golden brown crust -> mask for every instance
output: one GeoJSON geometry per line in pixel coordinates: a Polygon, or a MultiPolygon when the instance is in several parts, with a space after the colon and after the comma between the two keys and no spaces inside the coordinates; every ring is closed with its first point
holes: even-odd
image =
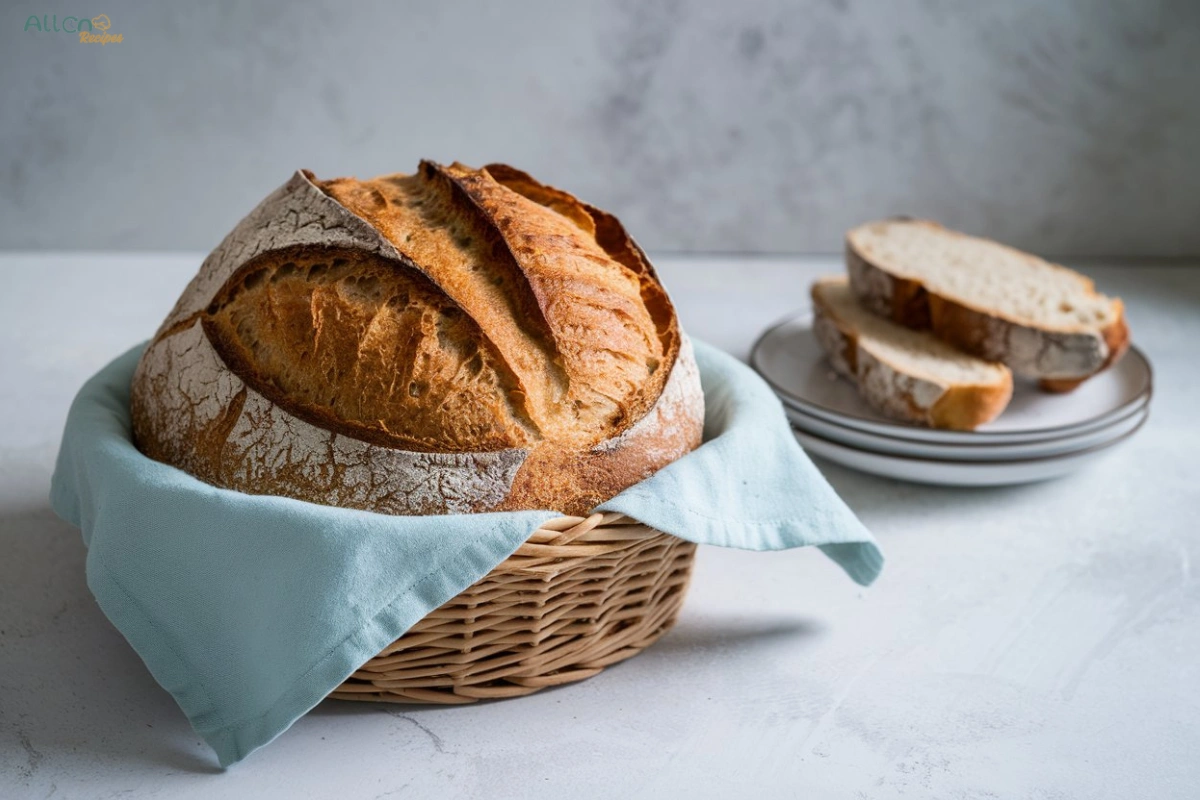
{"type": "Polygon", "coordinates": [[[575,386],[567,399],[584,411],[593,411],[608,419],[620,431],[645,415],[665,384],[678,349],[678,328],[662,287],[657,281],[644,281],[642,270],[609,252],[601,239],[580,229],[577,220],[587,209],[570,195],[538,183],[520,171],[491,166],[525,191],[516,191],[492,177],[488,170],[474,171],[455,163],[448,169],[474,202],[490,217],[529,282],[556,337],[559,355],[575,386]],[[650,310],[665,301],[672,321],[661,334],[650,310]]]}
{"type": "Polygon", "coordinates": [[[663,343],[663,363],[670,363],[679,349],[681,336],[676,322],[674,309],[647,256],[627,232],[617,217],[596,207],[578,200],[566,192],[538,182],[526,173],[506,165],[493,163],[483,169],[504,186],[569,218],[591,235],[609,257],[621,264],[638,277],[642,299],[663,343]]]}
{"type": "Polygon", "coordinates": [[[692,356],[681,362],[682,337],[672,307],[644,255],[614,218],[503,164],[481,170],[423,162],[417,174],[320,182],[301,172],[261,204],[208,258],[143,357],[134,379],[132,405],[136,441],[144,452],[221,486],[391,513],[452,513],[542,507],[580,514],[699,445],[704,406],[692,356]]]}
{"type": "Polygon", "coordinates": [[[933,427],[955,430],[973,430],[999,416],[1011,400],[1013,389],[1012,375],[1008,374],[1004,383],[996,385],[951,385],[929,411],[933,427]]]}
{"type": "Polygon", "coordinates": [[[574,453],[558,449],[542,448],[532,452],[516,474],[507,508],[545,508],[557,498],[572,497],[574,504],[564,509],[566,513],[580,515],[652,474],[700,445],[703,426],[703,406],[698,372],[689,346],[683,345],[671,376],[658,402],[636,425],[615,439],[582,453],[574,453]]]}
{"type": "Polygon", "coordinates": [[[489,340],[481,336],[477,324],[422,273],[378,256],[343,249],[307,246],[271,251],[248,261],[222,288],[201,317],[205,332],[225,364],[244,382],[294,416],[337,433],[382,446],[429,452],[491,451],[531,445],[537,437],[521,406],[508,399],[519,389],[489,340]]]}
{"type": "Polygon", "coordinates": [[[657,281],[606,251],[584,206],[566,193],[542,185],[518,170],[492,165],[506,182],[495,179],[487,170],[473,170],[457,163],[446,168],[424,161],[415,176],[394,175],[368,181],[339,179],[319,184],[327,193],[377,228],[398,250],[424,272],[473,319],[502,356],[518,384],[519,400],[541,436],[583,445],[597,442],[629,426],[647,412],[665,383],[678,348],[678,330],[670,304],[657,281]]]}
{"type": "Polygon", "coordinates": [[[279,495],[307,501],[392,514],[466,513],[494,509],[507,499],[512,482],[527,453],[521,449],[468,453],[427,453],[375,445],[329,430],[296,417],[239,379],[217,352],[198,318],[193,323],[151,343],[140,360],[131,387],[131,409],[135,442],[145,455],[179,468],[210,484],[248,493],[279,495]]]}

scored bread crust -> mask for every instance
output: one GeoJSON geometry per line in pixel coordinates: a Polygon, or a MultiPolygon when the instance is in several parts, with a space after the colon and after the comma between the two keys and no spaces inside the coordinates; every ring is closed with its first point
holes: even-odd
{"type": "Polygon", "coordinates": [[[1004,380],[990,384],[956,383],[913,374],[860,346],[859,337],[853,325],[840,317],[820,294],[824,281],[819,281],[810,288],[814,314],[813,330],[816,338],[836,371],[854,382],[860,393],[869,405],[890,417],[930,427],[957,430],[971,430],[996,418],[1008,404],[1013,390],[1011,373],[1005,371],[1004,380]]]}
{"type": "MultiPolygon", "coordinates": [[[[692,350],[643,254],[611,217],[600,220],[612,240],[624,248],[612,259],[623,264],[631,253],[643,262],[630,280],[640,286],[653,281],[648,312],[659,335],[649,352],[661,362],[642,388],[606,385],[602,369],[581,377],[579,392],[593,391],[616,410],[586,435],[550,438],[519,413],[524,393],[508,372],[506,382],[456,385],[437,401],[461,400],[461,416],[480,406],[495,410],[498,422],[490,428],[480,423],[464,438],[437,418],[415,433],[394,430],[361,407],[358,419],[337,415],[330,405],[305,398],[259,368],[255,348],[287,345],[288,318],[271,316],[275,339],[238,341],[240,318],[224,316],[231,297],[309,258],[406,280],[406,299],[443,288],[369,220],[345,207],[307,173],[299,172],[249,214],[207,258],[143,354],[132,381],[131,408],[135,441],[145,454],[212,484],[255,494],[274,494],[320,503],[395,514],[471,513],[541,507],[579,515],[699,446],[703,425],[703,397],[692,350]]],[[[448,366],[459,375],[491,376],[505,371],[505,347],[476,332],[474,316],[446,292],[420,322],[436,321],[439,334],[447,307],[478,352],[448,366]]],[[[603,349],[606,341],[571,317],[569,310],[554,309],[565,322],[552,331],[581,358],[603,349]]],[[[595,304],[613,303],[624,319],[637,317],[607,293],[601,276],[588,288],[558,275],[559,297],[553,284],[544,290],[552,302],[569,304],[570,290],[588,295],[595,304]]],[[[332,324],[324,333],[351,362],[362,357],[332,324]]],[[[527,179],[526,191],[557,192],[514,170],[503,179],[527,179]]],[[[531,255],[553,263],[555,240],[541,243],[531,255]]],[[[330,320],[347,315],[355,306],[334,296],[330,320]]],[[[463,343],[452,342],[432,358],[450,358],[463,343]]],[[[593,249],[586,256],[604,268],[605,250],[593,249]]],[[[368,372],[347,385],[358,392],[372,376],[368,372]]],[[[301,376],[320,389],[321,375],[301,376]]],[[[314,292],[313,323],[319,321],[314,292]]]]}
{"type": "MultiPolygon", "coordinates": [[[[1010,319],[930,291],[919,281],[890,273],[882,266],[871,261],[855,248],[852,229],[846,236],[845,259],[852,289],[863,306],[875,313],[910,328],[930,331],[939,338],[979,358],[1004,363],[1019,374],[1039,380],[1039,386],[1048,391],[1070,391],[1088,378],[1114,364],[1129,346],[1129,334],[1121,299],[1112,298],[1113,321],[1099,330],[1081,326],[1060,330],[1041,327],[1029,320],[1010,319]]],[[[943,229],[938,223],[924,220],[904,220],[911,224],[943,229]]]]}
{"type": "Polygon", "coordinates": [[[643,416],[663,388],[678,346],[678,327],[665,292],[638,251],[629,259],[628,238],[620,224],[614,243],[597,236],[597,222],[583,204],[568,194],[540,184],[522,172],[500,164],[474,170],[457,163],[445,167],[425,161],[415,175],[386,176],[367,181],[336,179],[317,183],[324,192],[370,224],[421,270],[480,328],[479,337],[490,344],[517,391],[518,416],[546,436],[579,444],[610,434],[614,423],[624,427],[643,416]]]}

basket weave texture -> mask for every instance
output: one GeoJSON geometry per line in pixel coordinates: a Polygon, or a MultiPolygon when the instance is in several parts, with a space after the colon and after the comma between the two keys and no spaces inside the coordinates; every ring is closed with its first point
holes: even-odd
{"type": "Polygon", "coordinates": [[[358,670],[332,693],[330,698],[387,702],[460,704],[529,694],[546,687],[587,679],[608,666],[637,654],[664,634],[675,622],[690,578],[696,546],[613,512],[585,517],[561,517],[544,523],[515,553],[474,584],[431,613],[358,670]]]}

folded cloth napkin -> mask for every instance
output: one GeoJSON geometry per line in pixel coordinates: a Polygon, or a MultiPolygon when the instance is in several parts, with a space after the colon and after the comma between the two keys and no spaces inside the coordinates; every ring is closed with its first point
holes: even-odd
{"type": "MultiPolygon", "coordinates": [[[[542,522],[560,515],[550,510],[421,517],[391,516],[219,489],[142,455],[132,444],[129,399],[131,378],[144,344],[112,361],[82,387],[70,410],[51,486],[51,505],[61,518],[80,527],[87,547],[86,580],[101,609],[140,655],[156,680],[173,695],[197,732],[213,747],[226,767],[273,740],[358,668],[425,616],[503,562],[542,522]]],[[[884,560],[870,535],[797,446],[777,399],[752,370],[717,349],[695,342],[707,408],[703,446],[602,505],[599,510],[620,511],[657,529],[699,543],[763,551],[816,544],[864,586],[876,577],[884,560]]]]}

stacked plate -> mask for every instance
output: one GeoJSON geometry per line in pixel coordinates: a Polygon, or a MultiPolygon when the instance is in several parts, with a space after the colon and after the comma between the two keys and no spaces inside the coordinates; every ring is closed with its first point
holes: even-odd
{"type": "Polygon", "coordinates": [[[1144,354],[1133,346],[1118,363],[1065,395],[1041,392],[1035,384],[1017,379],[1012,400],[1000,418],[972,432],[937,430],[910,425],[884,417],[866,405],[851,382],[835,374],[811,332],[811,315],[806,311],[769,328],[755,344],[749,361],[780,397],[800,443],[810,452],[861,471],[914,482],[961,486],[986,486],[1032,482],[1064,475],[1111,451],[1129,438],[1147,421],[1152,390],[1152,370],[1144,354]]]}

